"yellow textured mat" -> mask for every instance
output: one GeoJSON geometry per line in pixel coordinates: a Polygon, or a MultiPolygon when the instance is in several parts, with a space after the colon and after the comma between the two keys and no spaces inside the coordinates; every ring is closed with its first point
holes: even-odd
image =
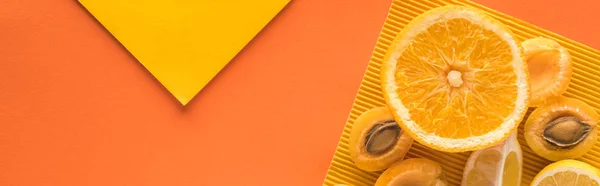
{"type": "MultiPolygon", "coordinates": [[[[349,116],[325,179],[323,185],[334,185],[340,183],[357,186],[364,185],[373,185],[381,172],[368,172],[360,170],[353,165],[349,155],[348,146],[348,139],[354,120],[365,111],[371,108],[385,105],[380,88],[379,71],[380,65],[390,43],[405,25],[416,16],[430,9],[446,5],[463,5],[477,8],[483,10],[509,27],[520,41],[539,36],[547,37],[555,40],[568,49],[573,58],[573,76],[565,96],[578,98],[594,107],[597,112],[600,107],[600,51],[594,49],[543,29],[472,2],[463,0],[420,0],[416,1],[394,0],[390,8],[389,13],[381,32],[349,116]]],[[[408,153],[407,158],[416,157],[426,157],[441,163],[450,185],[459,185],[461,180],[463,168],[470,153],[446,153],[432,150],[422,145],[415,143],[408,153]]],[[[522,185],[529,185],[535,175],[550,162],[534,154],[526,144],[523,134],[524,123],[520,123],[518,139],[522,147],[524,155],[524,159],[522,185]]],[[[580,159],[596,167],[600,167],[600,143],[596,143],[595,147],[580,159]]],[[[532,112],[531,108],[526,117],[532,112]]]]}

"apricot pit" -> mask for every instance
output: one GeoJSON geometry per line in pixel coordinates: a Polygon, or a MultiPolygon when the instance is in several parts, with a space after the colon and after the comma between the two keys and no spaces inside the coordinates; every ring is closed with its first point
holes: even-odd
{"type": "Polygon", "coordinates": [[[564,116],[566,117],[561,117],[552,121],[544,128],[543,137],[547,142],[557,148],[564,149],[569,149],[575,146],[585,139],[589,132],[591,128],[589,124],[583,122],[579,119],[575,117],[571,116],[564,116]]]}
{"type": "Polygon", "coordinates": [[[367,134],[365,142],[366,151],[371,154],[380,154],[385,152],[391,148],[396,142],[401,132],[401,129],[393,119],[388,121],[384,121],[375,125],[371,128],[367,134]]]}

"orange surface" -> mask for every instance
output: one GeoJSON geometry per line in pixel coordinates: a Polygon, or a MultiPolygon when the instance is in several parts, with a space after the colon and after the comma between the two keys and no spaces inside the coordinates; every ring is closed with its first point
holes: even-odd
{"type": "MultiPolygon", "coordinates": [[[[184,108],[75,1],[60,0],[38,1],[7,0],[0,2],[0,185],[250,185],[320,185],[324,177],[389,6],[390,0],[366,1],[355,0],[349,1],[294,0],[190,103],[184,108]]],[[[600,16],[600,1],[555,1],[481,0],[483,4],[596,48],[600,48],[600,25],[585,22],[600,16]]]]}

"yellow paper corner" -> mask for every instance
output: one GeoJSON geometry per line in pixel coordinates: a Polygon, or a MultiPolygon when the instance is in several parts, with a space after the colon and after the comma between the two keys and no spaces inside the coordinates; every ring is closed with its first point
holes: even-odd
{"type": "Polygon", "coordinates": [[[116,0],[78,0],[82,5],[167,89],[178,100],[185,105],[249,42],[287,4],[290,0],[267,0],[253,1],[240,0],[218,1],[202,0],[156,1],[132,0],[125,1],[116,0]]]}

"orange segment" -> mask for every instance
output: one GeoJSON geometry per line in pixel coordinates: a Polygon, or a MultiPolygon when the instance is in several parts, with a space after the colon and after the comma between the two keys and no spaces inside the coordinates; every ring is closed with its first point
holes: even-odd
{"type": "Polygon", "coordinates": [[[480,11],[467,7],[447,6],[428,11],[411,21],[395,40],[385,57],[382,69],[382,85],[385,99],[399,121],[403,121],[403,126],[411,136],[421,143],[438,150],[453,152],[476,150],[492,146],[507,138],[521,120],[528,106],[529,86],[527,66],[521,58],[521,51],[511,32],[500,23],[480,11]]]}

